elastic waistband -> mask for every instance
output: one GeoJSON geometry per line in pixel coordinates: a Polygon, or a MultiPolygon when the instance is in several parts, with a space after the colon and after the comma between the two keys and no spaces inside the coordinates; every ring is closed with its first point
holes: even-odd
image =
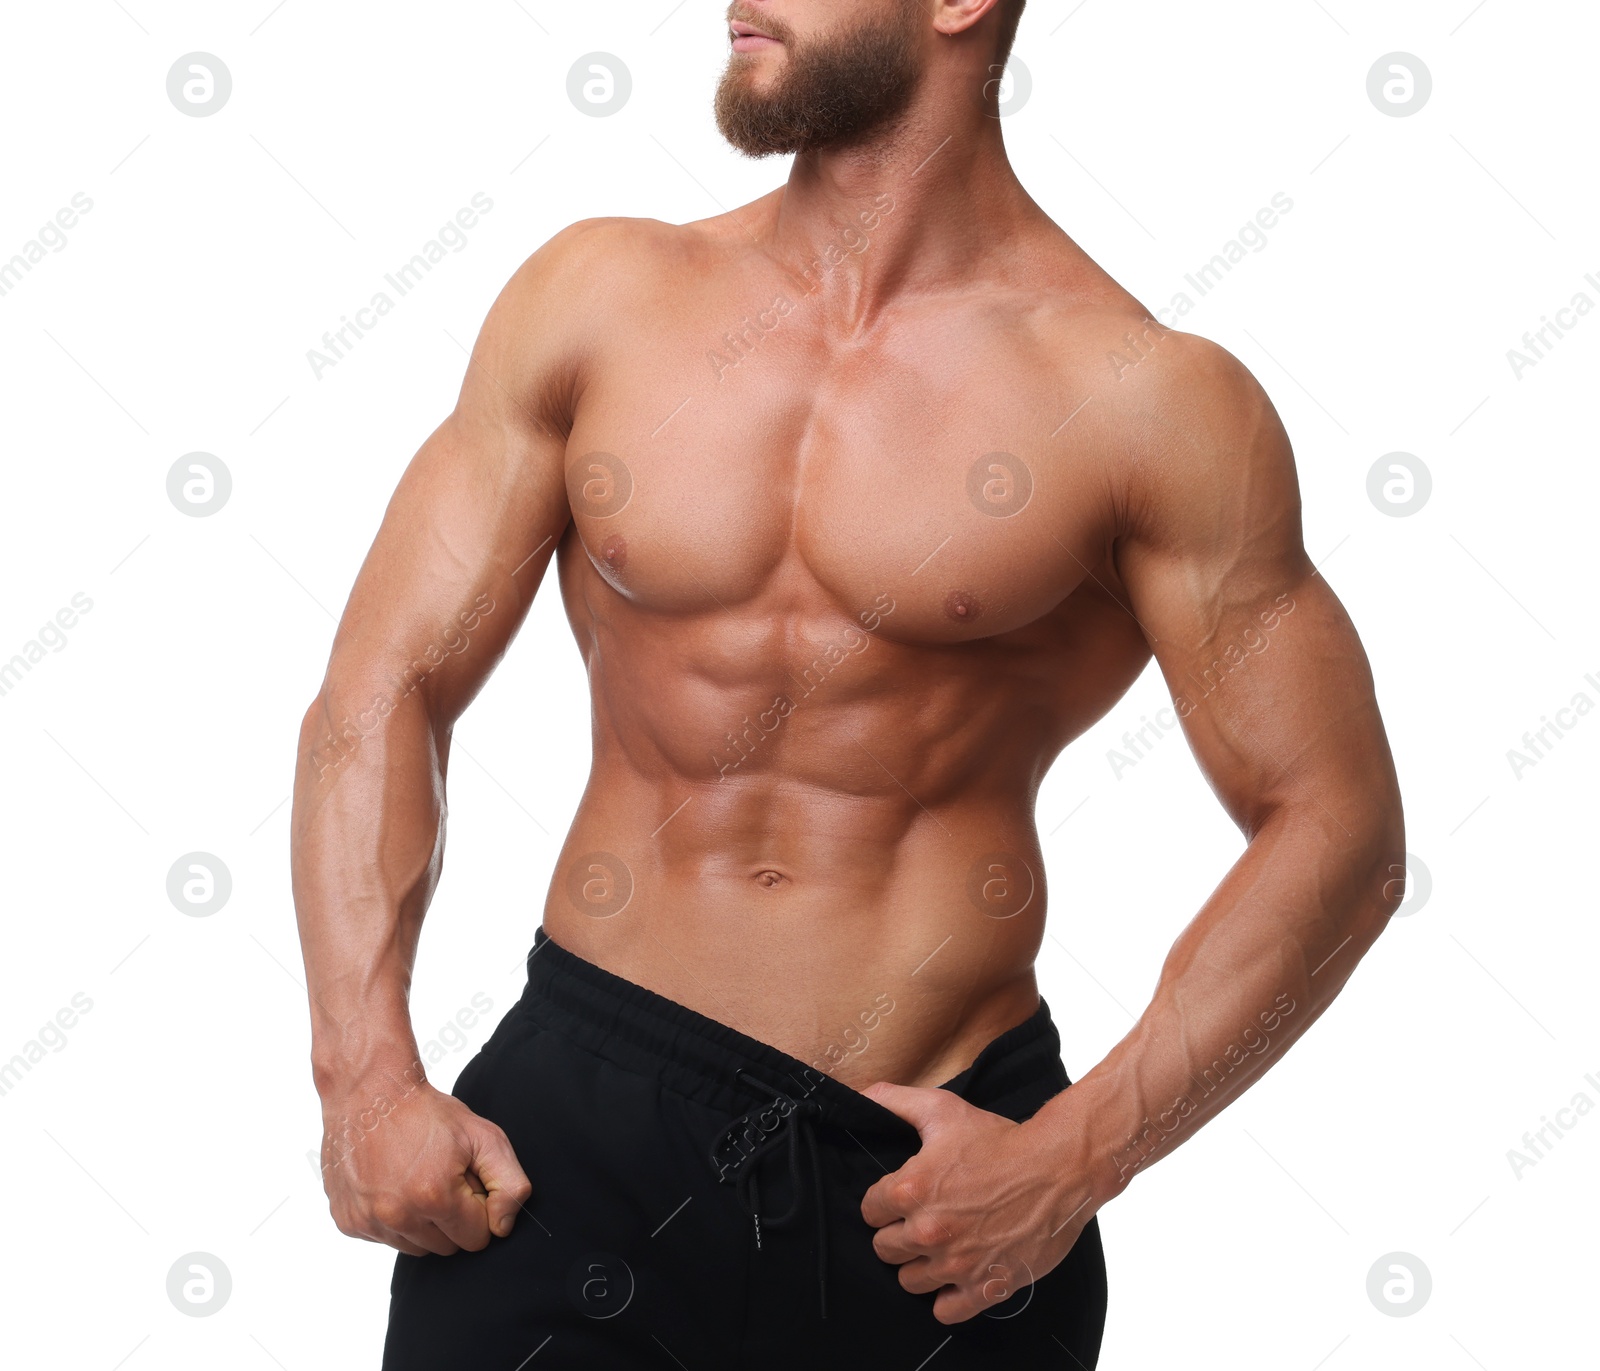
{"type": "MultiPolygon", "coordinates": [[[[795,1100],[813,1100],[820,1122],[848,1129],[865,1142],[865,1133],[917,1147],[917,1135],[911,1125],[851,1087],[783,1051],[592,964],[551,940],[541,925],[527,960],[529,982],[519,1005],[523,1012],[585,1049],[628,1070],[659,1079],[665,1087],[729,1115],[769,1101],[774,1089],[795,1100]],[[749,1084],[750,1076],[770,1087],[765,1092],[749,1084]]],[[[1060,1039],[1043,998],[1033,1015],[987,1044],[971,1065],[943,1086],[975,1105],[1021,1121],[1068,1082],[1060,1062],[1060,1039]]]]}

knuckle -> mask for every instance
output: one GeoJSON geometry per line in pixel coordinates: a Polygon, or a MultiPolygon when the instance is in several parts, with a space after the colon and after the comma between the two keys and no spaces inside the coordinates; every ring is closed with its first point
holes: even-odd
{"type": "Polygon", "coordinates": [[[372,1201],[367,1207],[367,1212],[370,1222],[391,1230],[398,1230],[404,1226],[409,1213],[408,1206],[398,1199],[390,1197],[381,1197],[372,1201]]]}
{"type": "Polygon", "coordinates": [[[445,1207],[447,1197],[445,1188],[435,1177],[416,1181],[407,1187],[405,1198],[410,1208],[418,1212],[435,1213],[445,1207]]]}
{"type": "Polygon", "coordinates": [[[908,1209],[918,1208],[924,1199],[926,1187],[919,1177],[907,1176],[895,1181],[890,1191],[891,1199],[900,1207],[908,1209]]]}

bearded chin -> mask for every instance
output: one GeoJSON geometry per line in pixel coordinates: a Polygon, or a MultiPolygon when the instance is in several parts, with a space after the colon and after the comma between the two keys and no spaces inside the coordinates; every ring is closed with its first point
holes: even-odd
{"type": "Polygon", "coordinates": [[[893,126],[909,105],[919,79],[912,27],[898,18],[839,36],[825,35],[805,45],[789,44],[783,72],[768,89],[759,92],[751,87],[756,57],[734,53],[716,93],[715,112],[718,128],[733,147],[751,157],[801,153],[858,143],[893,126]]]}

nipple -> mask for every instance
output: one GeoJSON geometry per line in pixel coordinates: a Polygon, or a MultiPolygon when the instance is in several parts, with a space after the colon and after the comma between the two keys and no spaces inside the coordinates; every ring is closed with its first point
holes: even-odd
{"type": "Polygon", "coordinates": [[[952,590],[946,598],[944,607],[947,617],[956,622],[973,622],[981,616],[982,608],[976,597],[965,591],[952,590]]]}

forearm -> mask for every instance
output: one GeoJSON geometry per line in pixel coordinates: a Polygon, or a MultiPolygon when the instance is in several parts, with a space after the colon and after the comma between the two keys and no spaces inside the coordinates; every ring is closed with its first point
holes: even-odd
{"type": "Polygon", "coordinates": [[[438,878],[444,842],[444,778],[449,733],[431,720],[422,692],[368,671],[327,682],[301,724],[291,828],[293,891],[306,971],[312,1026],[312,1067],[317,1088],[324,1097],[375,1079],[415,1072],[416,1048],[408,1008],[411,974],[424,913],[438,878]]]}
{"type": "Polygon", "coordinates": [[[1351,834],[1313,803],[1270,819],[1173,947],[1164,966],[1154,997],[1134,1028],[1099,1064],[1039,1112],[1033,1123],[1036,1132],[1091,1178],[1096,1209],[1124,1188],[1137,1172],[1168,1154],[1260,1077],[1330,1004],[1399,901],[1390,865],[1404,860],[1397,806],[1368,822],[1360,834],[1351,834]]]}

